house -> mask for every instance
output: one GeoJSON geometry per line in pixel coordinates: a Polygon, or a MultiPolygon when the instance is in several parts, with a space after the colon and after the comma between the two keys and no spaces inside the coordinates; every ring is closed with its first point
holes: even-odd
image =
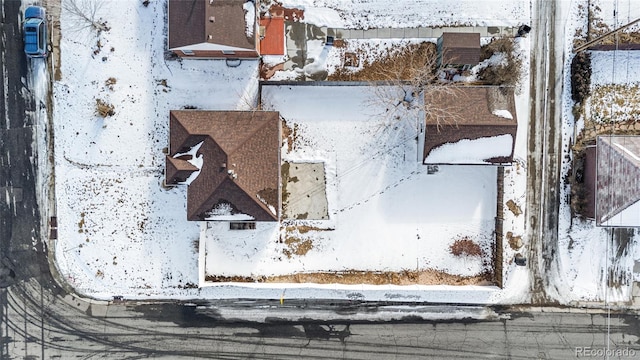
{"type": "Polygon", "coordinates": [[[593,157],[588,157],[585,166],[585,173],[590,169],[595,169],[595,183],[585,181],[585,187],[595,186],[591,200],[595,202],[595,215],[596,225],[600,226],[635,227],[640,226],[640,136],[620,136],[609,135],[596,137],[595,163],[593,167],[593,157]]]}
{"type": "Polygon", "coordinates": [[[459,33],[445,32],[437,39],[437,65],[442,68],[453,68],[461,70],[467,70],[479,63],[481,50],[479,33],[459,33]]]}
{"type": "Polygon", "coordinates": [[[512,163],[517,127],[514,92],[512,88],[493,86],[464,86],[460,87],[444,87],[426,92],[424,101],[426,105],[423,157],[423,164],[484,164],[503,165],[512,163]]]}
{"type": "Polygon", "coordinates": [[[280,167],[281,125],[278,112],[268,111],[222,111],[172,110],[170,114],[170,124],[169,149],[166,158],[165,183],[169,185],[187,184],[187,220],[192,221],[215,220],[228,221],[279,221],[281,208],[281,175],[280,167]]]}
{"type": "Polygon", "coordinates": [[[231,59],[257,59],[259,55],[258,45],[257,14],[253,1],[239,0],[168,0],[168,47],[175,55],[182,57],[231,59]]]}

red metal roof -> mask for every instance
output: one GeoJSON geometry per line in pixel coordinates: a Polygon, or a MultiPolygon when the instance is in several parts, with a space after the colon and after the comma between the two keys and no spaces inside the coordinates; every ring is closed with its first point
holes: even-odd
{"type": "Polygon", "coordinates": [[[285,55],[284,22],[284,17],[271,17],[269,18],[260,18],[260,25],[261,29],[260,52],[261,55],[285,55]],[[262,29],[264,29],[264,33],[262,34],[262,29]]]}

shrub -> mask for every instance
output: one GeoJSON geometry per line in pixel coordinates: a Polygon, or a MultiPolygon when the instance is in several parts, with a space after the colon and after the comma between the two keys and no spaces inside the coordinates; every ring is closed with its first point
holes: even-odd
{"type": "Polygon", "coordinates": [[[114,85],[115,85],[117,81],[114,77],[110,77],[105,81],[105,85],[109,90],[113,91],[114,89],[114,85]]]}
{"type": "Polygon", "coordinates": [[[503,54],[506,61],[497,65],[490,65],[479,70],[478,74],[478,78],[486,83],[493,85],[503,85],[514,86],[518,85],[520,77],[520,71],[522,63],[520,59],[514,55],[514,39],[505,37],[496,39],[481,48],[481,61],[491,58],[494,54],[503,54]]]}
{"type": "Polygon", "coordinates": [[[104,118],[108,116],[112,116],[115,114],[114,107],[113,105],[108,103],[101,99],[96,99],[96,113],[100,116],[104,118]]]}
{"type": "MultiPolygon", "coordinates": [[[[437,53],[436,44],[429,42],[424,42],[417,44],[410,44],[403,46],[395,46],[389,49],[386,54],[371,62],[364,61],[361,69],[354,71],[350,69],[339,68],[327,78],[330,80],[339,81],[390,81],[396,83],[399,81],[407,81],[411,83],[430,83],[435,77],[437,53]]],[[[358,54],[353,55],[357,58],[358,54]]]]}
{"type": "Polygon", "coordinates": [[[571,90],[572,98],[576,103],[580,104],[590,95],[590,81],[592,69],[591,68],[591,61],[590,54],[586,52],[580,52],[572,59],[571,68],[571,90]]]}
{"type": "Polygon", "coordinates": [[[482,253],[480,246],[468,238],[464,238],[453,241],[455,242],[450,246],[450,252],[455,256],[461,256],[465,255],[472,256],[480,256],[482,253]]]}
{"type": "Polygon", "coordinates": [[[513,53],[514,49],[514,42],[513,38],[506,37],[494,38],[490,43],[488,43],[481,47],[481,55],[480,62],[488,59],[496,53],[502,53],[506,54],[513,53]]]}
{"type": "Polygon", "coordinates": [[[570,194],[570,205],[573,213],[581,215],[585,215],[588,205],[588,189],[584,183],[584,166],[586,158],[586,154],[584,150],[580,151],[574,151],[574,157],[567,181],[568,180],[571,191],[570,194]]]}

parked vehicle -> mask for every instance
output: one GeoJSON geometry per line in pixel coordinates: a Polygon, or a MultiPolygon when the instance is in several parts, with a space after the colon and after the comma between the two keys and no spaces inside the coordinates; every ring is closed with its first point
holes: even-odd
{"type": "Polygon", "coordinates": [[[25,20],[23,24],[23,31],[24,49],[26,56],[32,58],[47,57],[47,31],[46,12],[44,8],[37,6],[30,6],[25,11],[25,20]]]}

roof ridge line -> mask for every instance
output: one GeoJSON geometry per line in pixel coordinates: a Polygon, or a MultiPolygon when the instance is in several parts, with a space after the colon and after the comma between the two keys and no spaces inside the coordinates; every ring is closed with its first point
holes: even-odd
{"type": "MultiPolygon", "coordinates": [[[[237,146],[230,150],[227,154],[227,156],[231,156],[231,154],[235,154],[237,150],[247,143],[249,140],[253,138],[256,133],[260,130],[261,130],[268,125],[268,121],[264,121],[252,131],[247,135],[243,141],[237,144],[237,146]]],[[[256,112],[258,112],[261,110],[255,110],[250,112],[252,112],[252,120],[256,112]]]]}

